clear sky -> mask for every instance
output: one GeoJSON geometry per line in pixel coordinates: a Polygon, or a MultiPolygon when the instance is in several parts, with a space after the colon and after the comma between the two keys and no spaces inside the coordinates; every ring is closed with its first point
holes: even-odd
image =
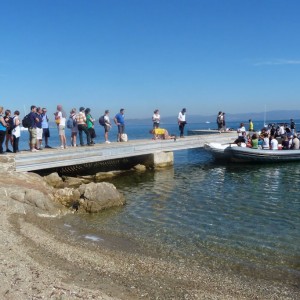
{"type": "Polygon", "coordinates": [[[62,104],[67,112],[73,107],[90,107],[94,117],[99,116],[105,109],[109,109],[113,115],[124,107],[127,118],[140,118],[151,117],[155,108],[159,108],[162,116],[176,116],[183,107],[187,107],[187,114],[214,115],[220,110],[228,113],[249,112],[262,112],[266,104],[267,109],[300,109],[300,1],[294,0],[91,0],[0,0],[0,105],[12,110],[19,109],[22,113],[33,104],[47,107],[49,111],[54,112],[57,104],[62,104]]]}

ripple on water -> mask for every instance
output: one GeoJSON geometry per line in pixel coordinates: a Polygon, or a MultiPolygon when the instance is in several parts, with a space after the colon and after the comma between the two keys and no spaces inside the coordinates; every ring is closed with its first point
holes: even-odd
{"type": "Polygon", "coordinates": [[[87,219],[85,223],[88,232],[90,227],[94,231],[99,229],[118,233],[152,245],[162,245],[184,257],[188,257],[196,264],[212,264],[221,267],[234,269],[248,273],[269,276],[270,270],[275,272],[277,277],[283,280],[300,278],[299,254],[300,250],[300,208],[299,195],[300,177],[299,164],[273,165],[218,165],[212,162],[206,154],[203,156],[201,151],[193,151],[184,154],[180,163],[169,169],[158,171],[151,171],[140,174],[135,173],[111,180],[125,195],[127,203],[123,208],[109,211],[87,219]]]}

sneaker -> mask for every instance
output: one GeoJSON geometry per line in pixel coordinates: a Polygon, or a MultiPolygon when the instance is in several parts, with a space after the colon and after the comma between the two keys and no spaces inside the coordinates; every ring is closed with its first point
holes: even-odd
{"type": "Polygon", "coordinates": [[[112,142],[108,141],[105,141],[105,143],[109,143],[108,144],[112,142]]]}
{"type": "Polygon", "coordinates": [[[60,148],[63,149],[64,149],[64,146],[62,144],[60,148]]]}
{"type": "Polygon", "coordinates": [[[39,150],[34,148],[30,150],[32,151],[30,152],[38,152],[39,150]]]}
{"type": "Polygon", "coordinates": [[[9,149],[8,149],[5,151],[11,153],[13,152],[9,149]]]}
{"type": "Polygon", "coordinates": [[[69,147],[66,145],[65,144],[64,149],[67,149],[69,147]]]}
{"type": "Polygon", "coordinates": [[[45,145],[45,148],[53,148],[51,146],[47,145],[45,145]]]}

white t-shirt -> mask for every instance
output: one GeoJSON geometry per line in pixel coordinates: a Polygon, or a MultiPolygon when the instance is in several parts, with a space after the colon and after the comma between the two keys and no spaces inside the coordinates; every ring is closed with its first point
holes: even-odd
{"type": "Polygon", "coordinates": [[[60,119],[60,121],[59,125],[61,126],[65,126],[66,124],[66,117],[65,119],[62,115],[62,113],[60,110],[57,115],[60,119]]]}
{"type": "Polygon", "coordinates": [[[152,119],[153,122],[158,123],[160,122],[160,115],[158,114],[153,114],[152,119]]]}
{"type": "Polygon", "coordinates": [[[178,121],[184,122],[186,119],[186,114],[182,114],[182,113],[180,110],[178,117],[178,121]]]}
{"type": "Polygon", "coordinates": [[[243,132],[246,132],[246,130],[244,126],[243,126],[239,128],[238,127],[237,133],[238,131],[238,136],[243,136],[243,132]]]}
{"type": "Polygon", "coordinates": [[[278,150],[278,143],[277,138],[276,140],[275,138],[271,140],[271,149],[274,150],[278,150]]]}
{"type": "Polygon", "coordinates": [[[108,115],[104,115],[104,121],[106,126],[111,126],[110,120],[108,115]]]}

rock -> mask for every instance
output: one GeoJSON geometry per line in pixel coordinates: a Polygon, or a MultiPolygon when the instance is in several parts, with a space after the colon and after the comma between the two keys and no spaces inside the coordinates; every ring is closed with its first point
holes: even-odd
{"type": "Polygon", "coordinates": [[[77,188],[87,180],[75,177],[64,177],[64,184],[66,187],[70,187],[77,188]]]}
{"type": "Polygon", "coordinates": [[[93,213],[98,212],[105,209],[116,206],[120,206],[125,204],[125,200],[122,194],[120,194],[114,185],[106,182],[99,183],[90,183],[86,185],[81,185],[79,188],[80,193],[84,196],[84,201],[82,204],[83,208],[88,212],[93,213]]]}
{"type": "Polygon", "coordinates": [[[138,164],[132,168],[135,170],[138,171],[145,171],[146,170],[146,166],[141,164],[138,164]]]}
{"type": "Polygon", "coordinates": [[[112,178],[119,175],[120,174],[124,172],[125,171],[111,171],[107,172],[99,172],[95,174],[95,179],[96,181],[100,181],[105,179],[112,178]]]}
{"type": "Polygon", "coordinates": [[[79,201],[80,197],[80,193],[79,190],[72,188],[65,188],[63,189],[59,189],[54,192],[54,197],[56,201],[67,207],[71,207],[74,203],[79,201]]]}
{"type": "Polygon", "coordinates": [[[64,184],[62,179],[58,174],[58,173],[54,172],[56,173],[51,173],[51,174],[44,177],[44,179],[47,183],[49,185],[55,188],[60,188],[64,187],[64,184]]]}

